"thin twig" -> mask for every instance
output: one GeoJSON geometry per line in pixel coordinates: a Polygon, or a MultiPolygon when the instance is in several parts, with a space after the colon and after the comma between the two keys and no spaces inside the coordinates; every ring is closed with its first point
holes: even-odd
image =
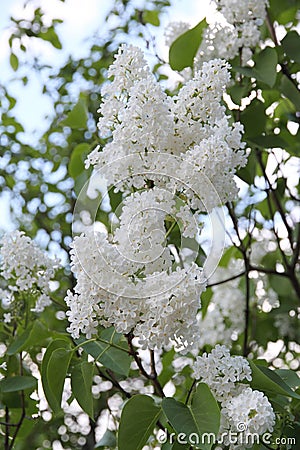
{"type": "MultiPolygon", "coordinates": [[[[120,384],[115,375],[113,371],[109,369],[107,369],[107,374],[102,371],[99,366],[96,366],[99,374],[100,376],[108,381],[110,381],[127,399],[132,398],[132,394],[126,391],[120,384]]],[[[160,421],[158,420],[156,423],[159,428],[163,431],[167,432],[168,435],[168,430],[164,427],[160,421]]]]}
{"type": "Polygon", "coordinates": [[[293,251],[293,255],[291,263],[291,269],[295,270],[297,264],[299,260],[300,248],[300,224],[298,224],[298,229],[296,241],[296,245],[294,250],[293,251]]]}
{"type": "Polygon", "coordinates": [[[208,283],[207,288],[212,287],[226,283],[234,280],[241,277],[241,276],[245,275],[245,271],[240,272],[240,273],[223,280],[209,284],[208,283]]]}
{"type": "Polygon", "coordinates": [[[13,423],[8,422],[10,421],[6,422],[0,421],[0,425],[4,426],[15,427],[19,425],[16,423],[17,424],[13,423]]]}
{"type": "Polygon", "coordinates": [[[153,383],[160,397],[165,397],[165,395],[163,391],[163,389],[158,379],[158,376],[155,363],[155,355],[154,350],[150,350],[150,358],[151,372],[149,376],[150,377],[151,377],[153,383]]]}
{"type": "Polygon", "coordinates": [[[113,371],[109,369],[107,369],[107,372],[114,386],[118,388],[125,396],[127,398],[131,398],[131,394],[124,389],[120,384],[115,375],[113,371]]]}
{"type": "MultiPolygon", "coordinates": [[[[151,381],[156,391],[157,395],[158,395],[163,398],[165,395],[163,391],[162,387],[158,379],[155,367],[155,363],[151,370],[152,370],[150,374],[146,371],[142,363],[142,361],[140,357],[134,347],[132,342],[133,338],[133,335],[134,334],[130,333],[126,335],[128,343],[130,349],[130,353],[133,357],[142,375],[146,378],[151,381]],[[154,375],[152,372],[153,372],[154,369],[154,375]]],[[[154,358],[153,354],[151,358],[154,358]]],[[[153,360],[152,363],[153,365],[153,360]]]]}
{"type": "Polygon", "coordinates": [[[286,272],[279,272],[274,269],[267,268],[258,266],[255,266],[251,264],[249,266],[249,271],[256,271],[261,273],[273,275],[285,277],[289,277],[288,273],[286,272]]]}
{"type": "MultiPolygon", "coordinates": [[[[14,445],[15,440],[19,432],[25,418],[26,411],[25,408],[25,399],[24,390],[22,390],[20,394],[21,396],[21,414],[20,418],[18,422],[9,447],[8,448],[12,450],[14,445]]],[[[23,367],[22,352],[20,352],[20,374],[22,377],[23,373],[23,367]]]]}
{"type": "Polygon", "coordinates": [[[250,289],[249,268],[249,261],[246,255],[244,256],[245,270],[245,274],[246,290],[245,294],[246,298],[245,313],[245,320],[244,335],[243,352],[243,356],[247,357],[249,348],[248,347],[248,336],[249,332],[250,314],[250,289]]]}
{"type": "Polygon", "coordinates": [[[9,418],[9,410],[7,406],[6,405],[5,412],[5,417],[6,421],[5,426],[5,450],[9,450],[10,447],[9,446],[10,427],[9,418]]]}

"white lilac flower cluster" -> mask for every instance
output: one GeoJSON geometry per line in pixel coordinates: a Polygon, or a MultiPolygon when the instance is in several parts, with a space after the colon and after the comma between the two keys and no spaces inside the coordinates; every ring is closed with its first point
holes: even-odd
{"type": "Polygon", "coordinates": [[[0,241],[0,259],[1,263],[0,276],[5,279],[6,289],[1,290],[2,304],[3,309],[9,311],[4,314],[4,320],[7,324],[11,321],[13,314],[13,310],[16,297],[19,293],[25,293],[35,300],[35,305],[31,310],[35,312],[42,312],[51,302],[49,295],[50,293],[49,282],[53,279],[56,270],[59,266],[59,261],[51,258],[36,245],[24,232],[16,230],[10,233],[5,234],[0,241]]]}
{"type": "Polygon", "coordinates": [[[218,345],[208,354],[204,353],[202,356],[198,356],[194,364],[194,378],[206,383],[210,388],[216,399],[221,405],[221,426],[219,432],[220,436],[230,435],[230,433],[238,433],[238,438],[236,444],[225,440],[224,445],[229,447],[230,450],[237,450],[252,447],[253,443],[248,437],[255,434],[259,436],[268,431],[271,432],[275,423],[275,415],[272,407],[267,397],[260,391],[254,390],[246,383],[252,380],[251,368],[247,360],[240,356],[231,356],[229,349],[225,346],[218,345]]]}
{"type": "MultiPolygon", "coordinates": [[[[242,2],[237,0],[214,0],[215,5],[217,12],[215,21],[207,26],[204,32],[202,42],[195,59],[195,67],[200,67],[203,62],[215,58],[223,58],[227,60],[231,60],[241,53],[241,64],[245,64],[252,58],[252,48],[256,46],[260,39],[260,27],[263,23],[266,15],[266,8],[268,5],[268,0],[243,0],[242,2]]],[[[169,24],[166,33],[166,44],[171,45],[174,40],[190,28],[189,24],[181,22],[174,22],[169,24]]]]}
{"type": "Polygon", "coordinates": [[[151,183],[159,187],[184,194],[189,204],[194,209],[210,210],[219,204],[235,198],[237,190],[234,180],[235,169],[245,165],[246,158],[241,139],[243,128],[239,121],[231,125],[222,102],[222,96],[230,78],[228,64],[218,59],[205,63],[190,81],[173,97],[167,95],[151,73],[140,49],[136,47],[122,45],[108,73],[114,77],[112,82],[105,86],[103,92],[103,102],[99,110],[101,117],[98,124],[101,136],[105,137],[111,134],[111,139],[101,150],[98,146],[87,158],[86,167],[92,165],[104,175],[109,185],[115,186],[117,190],[125,191],[132,188],[140,189],[151,183]]]}
{"type": "Polygon", "coordinates": [[[88,232],[74,239],[71,254],[72,271],[77,275],[77,283],[73,293],[69,291],[66,300],[69,310],[67,314],[70,324],[68,331],[76,338],[82,333],[89,337],[97,333],[97,327],[113,325],[121,334],[133,333],[142,347],[151,349],[169,346],[171,341],[181,349],[193,344],[198,336],[197,315],[200,308],[200,296],[205,287],[205,280],[201,269],[194,263],[186,264],[180,257],[180,249],[176,248],[177,260],[167,240],[172,224],[178,224],[183,239],[196,238],[199,228],[198,214],[202,211],[207,211],[236,196],[237,190],[234,180],[235,169],[246,164],[246,158],[241,141],[242,127],[239,122],[231,125],[222,104],[222,96],[229,79],[228,65],[221,60],[215,60],[204,64],[202,69],[173,97],[167,95],[151,73],[138,47],[122,45],[109,71],[112,81],[104,85],[99,124],[100,135],[109,138],[103,148],[98,147],[87,157],[86,166],[92,165],[106,180],[108,187],[122,192],[123,200],[115,214],[119,220],[119,226],[109,234],[88,232]]]}
{"type": "Polygon", "coordinates": [[[108,326],[114,325],[117,332],[127,334],[133,331],[143,348],[161,348],[170,344],[170,339],[174,340],[179,347],[192,343],[198,332],[196,316],[197,312],[200,307],[200,295],[205,288],[205,284],[201,269],[196,264],[186,269],[166,270],[142,276],[141,263],[130,260],[119,252],[118,246],[110,242],[104,233],[99,233],[95,235],[93,233],[75,237],[71,253],[72,269],[77,275],[77,282],[74,295],[70,290],[65,300],[69,308],[67,314],[70,324],[68,330],[74,338],[78,338],[81,331],[89,338],[97,332],[97,325],[108,326]]]}

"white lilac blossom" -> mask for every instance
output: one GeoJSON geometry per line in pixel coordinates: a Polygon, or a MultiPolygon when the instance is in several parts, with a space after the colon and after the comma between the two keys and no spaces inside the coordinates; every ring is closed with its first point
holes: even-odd
{"type": "Polygon", "coordinates": [[[201,356],[197,357],[193,367],[195,379],[199,379],[207,384],[210,388],[218,401],[222,402],[233,395],[236,389],[236,383],[244,381],[251,381],[252,378],[250,365],[246,359],[240,356],[231,356],[229,350],[226,346],[217,345],[209,354],[205,353],[201,356]]]}
{"type": "Polygon", "coordinates": [[[106,180],[108,187],[122,192],[123,201],[116,212],[120,225],[108,234],[88,232],[76,238],[73,243],[71,253],[72,271],[77,275],[77,283],[73,293],[69,291],[66,300],[69,310],[67,314],[70,324],[68,331],[76,338],[82,333],[89,337],[97,333],[97,326],[114,326],[121,334],[133,333],[143,348],[160,348],[169,346],[172,341],[179,348],[189,348],[198,338],[197,314],[201,305],[200,296],[205,287],[205,280],[201,269],[194,263],[188,264],[175,258],[167,242],[168,230],[167,223],[177,223],[183,239],[196,238],[199,231],[198,215],[202,211],[210,211],[223,202],[235,198],[237,191],[234,181],[234,175],[237,168],[245,165],[246,158],[241,139],[243,129],[240,123],[231,124],[222,103],[222,96],[230,77],[228,63],[218,59],[204,64],[201,70],[172,97],[165,93],[146,65],[142,52],[136,47],[122,45],[109,71],[112,81],[105,86],[103,92],[103,102],[100,108],[99,132],[104,137],[110,137],[101,150],[99,146],[87,157],[86,166],[92,165],[106,180]]]}
{"type": "Polygon", "coordinates": [[[170,22],[167,26],[164,33],[165,39],[165,43],[169,48],[175,40],[181,35],[183,34],[191,28],[189,23],[181,21],[173,21],[175,22],[170,22]]]}
{"type": "MultiPolygon", "coordinates": [[[[148,191],[138,192],[126,198],[123,203],[120,219],[120,227],[116,229],[113,239],[116,244],[117,242],[119,252],[136,263],[140,263],[140,267],[134,266],[135,271],[143,269],[147,273],[152,273],[171,268],[173,260],[170,250],[165,244],[165,238],[166,234],[165,221],[166,216],[175,216],[176,212],[174,195],[167,191],[158,188],[154,188],[148,191]]],[[[195,229],[194,237],[196,233],[195,229]]]]}
{"type": "Polygon", "coordinates": [[[216,7],[219,14],[219,19],[214,23],[209,25],[204,32],[202,43],[196,56],[196,67],[204,61],[213,58],[222,58],[229,60],[240,54],[242,64],[246,64],[251,58],[252,54],[252,50],[258,43],[260,39],[260,27],[265,19],[268,0],[243,0],[243,2],[236,0],[215,0],[216,7]]]}
{"type": "Polygon", "coordinates": [[[113,78],[112,84],[105,87],[103,102],[100,109],[99,130],[103,136],[107,135],[108,127],[111,133],[111,139],[101,150],[98,146],[87,158],[86,167],[93,165],[106,179],[108,185],[124,192],[131,188],[140,189],[151,183],[156,186],[184,194],[193,209],[211,209],[222,202],[232,200],[236,197],[237,191],[234,180],[235,171],[246,164],[246,157],[243,149],[245,145],[241,140],[243,126],[238,122],[231,125],[222,102],[223,93],[230,78],[228,64],[219,59],[205,63],[190,81],[180,89],[178,95],[172,97],[167,95],[145,65],[142,52],[135,47],[122,45],[114,63],[113,78]],[[195,193],[201,193],[205,201],[199,201],[195,193]],[[134,68],[125,70],[127,60],[134,68]],[[193,189],[186,185],[187,180],[193,184],[193,189]],[[210,183],[215,185],[215,195],[210,183]],[[113,106],[117,98],[118,106],[113,106]],[[176,156],[177,160],[169,156],[176,156]]]}
{"type": "MultiPolygon", "coordinates": [[[[54,278],[55,272],[59,265],[58,260],[51,258],[44,252],[23,232],[16,230],[3,236],[0,242],[0,248],[1,268],[0,275],[4,278],[7,285],[2,298],[2,308],[10,310],[13,308],[15,297],[18,293],[23,292],[28,294],[35,299],[35,306],[31,309],[36,312],[41,312],[45,307],[51,303],[49,295],[50,291],[49,282],[54,278]]],[[[12,318],[12,313],[6,312],[4,318],[6,323],[10,322],[12,318]]]]}
{"type": "Polygon", "coordinates": [[[194,378],[206,383],[210,388],[217,401],[221,404],[221,423],[218,437],[223,440],[222,448],[229,448],[231,450],[243,450],[241,449],[252,447],[255,442],[251,441],[251,435],[255,435],[260,436],[267,431],[272,432],[275,422],[275,415],[272,406],[267,397],[261,392],[253,389],[246,383],[252,381],[252,375],[250,366],[247,360],[240,356],[231,356],[228,347],[217,345],[209,354],[205,353],[201,356],[197,357],[193,367],[194,371],[194,378]],[[233,432],[238,438],[234,442],[228,438],[233,432]]]}
{"type": "MultiPolygon", "coordinates": [[[[238,0],[214,0],[213,2],[217,11],[215,15],[215,21],[209,24],[204,30],[202,42],[195,58],[194,68],[200,68],[203,62],[216,58],[221,58],[227,60],[231,60],[240,54],[242,64],[246,64],[252,58],[252,49],[257,45],[261,38],[260,31],[260,27],[264,22],[266,15],[266,8],[269,4],[268,0],[243,0],[242,2],[238,0]]],[[[172,42],[190,28],[189,25],[181,22],[173,22],[168,25],[166,33],[166,45],[171,46],[172,42]]]]}
{"type": "Polygon", "coordinates": [[[100,117],[98,125],[101,132],[104,136],[112,131],[118,123],[118,117],[122,112],[128,101],[130,89],[136,81],[149,77],[150,71],[142,53],[138,47],[131,46],[130,56],[126,50],[126,46],[122,45],[120,47],[113,64],[111,64],[108,70],[108,77],[114,77],[112,82],[105,84],[102,90],[102,95],[109,101],[104,101],[102,102],[98,111],[100,113],[100,117]]]}
{"type": "Polygon", "coordinates": [[[106,235],[99,233],[95,235],[91,233],[86,236],[76,237],[72,245],[71,256],[72,269],[77,275],[77,282],[74,294],[69,291],[65,300],[69,308],[67,314],[70,324],[68,330],[74,338],[78,338],[81,331],[89,338],[97,332],[97,326],[115,326],[117,332],[126,334],[132,332],[138,339],[143,348],[161,348],[169,344],[172,339],[180,346],[192,343],[198,332],[196,317],[197,312],[200,307],[200,296],[205,287],[201,269],[195,265],[187,269],[178,268],[174,271],[163,271],[146,276],[142,271],[139,262],[130,261],[118,251],[118,245],[109,242],[106,235]]]}
{"type": "Polygon", "coordinates": [[[215,0],[217,8],[226,19],[230,23],[243,23],[250,20],[257,21],[264,18],[266,13],[266,6],[268,6],[268,0],[244,0],[241,2],[238,0],[215,0]]]}
{"type": "Polygon", "coordinates": [[[261,391],[253,390],[249,387],[244,387],[238,395],[233,396],[223,403],[221,413],[225,416],[232,431],[239,431],[239,424],[243,423],[245,430],[244,429],[245,438],[247,434],[252,434],[256,433],[260,435],[268,431],[273,431],[273,427],[275,422],[275,415],[272,407],[268,399],[261,391]]]}

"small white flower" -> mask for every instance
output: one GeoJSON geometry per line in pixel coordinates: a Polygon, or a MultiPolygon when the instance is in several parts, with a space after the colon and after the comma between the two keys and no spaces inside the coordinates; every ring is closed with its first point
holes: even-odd
{"type": "MultiPolygon", "coordinates": [[[[11,292],[9,304],[10,307],[13,303],[14,299],[12,292],[26,292],[30,291],[35,294],[41,293],[34,309],[40,313],[49,302],[46,298],[50,292],[49,283],[54,276],[56,270],[59,266],[59,261],[56,259],[52,259],[44,252],[23,232],[16,230],[12,232],[5,234],[0,241],[0,251],[2,262],[0,273],[8,283],[8,287],[11,292]]],[[[8,324],[11,318],[10,313],[7,313],[6,318],[8,324]]],[[[7,300],[5,304],[7,307],[7,300]]]]}
{"type": "Polygon", "coordinates": [[[11,313],[4,313],[3,315],[4,319],[4,323],[10,324],[9,323],[11,322],[12,318],[12,317],[11,313]]]}
{"type": "Polygon", "coordinates": [[[246,380],[250,382],[252,378],[250,365],[246,359],[240,356],[231,356],[228,348],[223,345],[217,345],[209,354],[205,353],[201,356],[197,357],[193,367],[194,371],[194,378],[205,382],[210,388],[218,401],[222,402],[236,391],[236,383],[246,380]]]}
{"type": "Polygon", "coordinates": [[[228,442],[229,446],[229,450],[242,450],[253,446],[253,442],[250,438],[257,435],[262,435],[267,432],[272,432],[275,424],[275,414],[269,401],[263,393],[257,390],[253,390],[249,387],[241,387],[237,394],[230,397],[222,404],[221,415],[221,427],[219,433],[220,435],[228,430],[232,433],[237,433],[239,437],[237,443],[228,442]]]}
{"type": "Polygon", "coordinates": [[[7,363],[6,362],[2,362],[4,363],[0,364],[0,369],[5,370],[6,372],[7,368],[7,363]]]}
{"type": "Polygon", "coordinates": [[[1,358],[5,355],[7,348],[7,347],[4,343],[0,343],[0,358],[1,358]]]}

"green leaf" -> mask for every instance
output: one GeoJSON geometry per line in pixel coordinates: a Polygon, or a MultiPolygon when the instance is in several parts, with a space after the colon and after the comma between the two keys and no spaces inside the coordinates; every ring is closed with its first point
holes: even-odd
{"type": "Polygon", "coordinates": [[[76,399],[83,410],[94,420],[93,400],[92,391],[92,387],[94,368],[94,364],[84,361],[76,365],[73,369],[71,375],[71,383],[72,391],[76,399]]]}
{"type": "Polygon", "coordinates": [[[248,361],[251,367],[252,373],[252,380],[251,385],[254,389],[258,389],[267,392],[278,394],[295,398],[300,399],[300,395],[299,395],[290,388],[276,372],[269,369],[267,367],[254,364],[252,361],[248,361]]]}
{"type": "Polygon", "coordinates": [[[300,93],[296,86],[295,85],[288,77],[284,76],[283,76],[281,81],[280,88],[282,93],[294,104],[298,111],[300,111],[300,93]]]}
{"type": "Polygon", "coordinates": [[[276,69],[278,61],[278,56],[275,48],[267,47],[259,53],[255,58],[255,65],[253,68],[247,67],[242,67],[234,66],[232,69],[250,78],[254,78],[259,81],[261,81],[271,87],[273,87],[276,81],[277,75],[277,71],[276,69]]]}
{"type": "Polygon", "coordinates": [[[185,433],[187,437],[199,433],[198,429],[192,414],[189,408],[184,404],[178,401],[173,398],[164,398],[162,402],[162,408],[168,420],[178,435],[180,433],[185,433]]]}
{"type": "Polygon", "coordinates": [[[74,190],[77,196],[81,193],[82,196],[82,189],[84,189],[85,195],[88,185],[88,183],[87,183],[91,176],[93,168],[91,167],[87,170],[83,170],[74,180],[74,190]]]}
{"type": "Polygon", "coordinates": [[[232,246],[226,249],[225,250],[219,264],[222,267],[228,267],[228,266],[232,259],[234,259],[238,257],[238,253],[236,247],[232,246]]]}
{"type": "Polygon", "coordinates": [[[122,202],[123,198],[122,192],[114,192],[114,189],[110,189],[108,192],[109,197],[110,201],[111,208],[114,213],[121,204],[122,206],[122,202]]]}
{"type": "MultiPolygon", "coordinates": [[[[119,374],[124,376],[128,376],[132,359],[126,351],[126,345],[121,342],[118,336],[114,336],[112,343],[117,344],[121,347],[124,347],[124,351],[118,348],[113,347],[109,344],[99,341],[92,342],[82,346],[84,351],[94,357],[98,361],[105,367],[119,374]]],[[[81,344],[87,340],[83,337],[76,340],[76,344],[81,344]]],[[[110,340],[109,336],[105,334],[103,335],[101,334],[104,340],[109,342],[110,340]]]]}
{"type": "Polygon", "coordinates": [[[103,436],[100,440],[95,446],[95,448],[100,448],[104,447],[115,448],[117,445],[116,435],[112,431],[108,430],[107,429],[103,436]]]}
{"type": "Polygon", "coordinates": [[[17,337],[13,343],[9,346],[6,353],[10,356],[20,352],[24,350],[24,349],[28,350],[30,347],[40,345],[43,339],[49,336],[49,334],[45,326],[41,322],[37,320],[33,324],[30,328],[26,329],[21,335],[17,337]]]}
{"type": "Polygon", "coordinates": [[[248,140],[257,146],[264,149],[275,148],[281,148],[285,149],[287,145],[288,145],[286,141],[279,136],[275,135],[271,134],[273,135],[263,135],[248,139],[248,140]]]}
{"type": "Polygon", "coordinates": [[[49,42],[57,49],[62,49],[62,45],[56,32],[53,27],[49,27],[47,31],[41,33],[37,36],[44,40],[49,42]]]}
{"type": "Polygon", "coordinates": [[[269,277],[270,284],[271,286],[279,296],[285,297],[288,292],[289,297],[292,299],[293,295],[290,291],[290,280],[287,278],[280,277],[280,278],[276,275],[270,274],[269,277]]]}
{"type": "Polygon", "coordinates": [[[300,36],[297,31],[293,30],[293,31],[288,32],[284,38],[281,42],[281,44],[285,52],[291,60],[293,60],[296,62],[300,63],[300,51],[299,53],[300,45],[300,36]]]}
{"type": "Polygon", "coordinates": [[[167,352],[164,353],[161,360],[163,366],[163,370],[161,372],[158,378],[161,385],[164,386],[172,377],[174,373],[174,369],[172,365],[175,353],[174,349],[172,349],[167,352]]]}
{"type": "Polygon", "coordinates": [[[175,442],[171,448],[173,450],[187,450],[191,447],[189,445],[179,444],[181,443],[175,442]]]}
{"type": "Polygon", "coordinates": [[[171,45],[169,52],[169,62],[172,69],[175,70],[180,71],[187,67],[193,67],[193,62],[200,45],[202,41],[204,29],[207,27],[207,23],[204,18],[200,23],[177,38],[171,45]]]}
{"type": "Polygon", "coordinates": [[[270,0],[270,7],[268,7],[272,22],[276,21],[280,24],[286,24],[290,22],[293,22],[297,20],[296,13],[299,7],[298,0],[284,0],[286,1],[278,0],[270,0]]]}
{"type": "Polygon", "coordinates": [[[232,68],[234,71],[242,74],[249,78],[256,78],[256,71],[255,73],[254,68],[246,67],[237,66],[233,66],[232,68]]]}
{"type": "Polygon", "coordinates": [[[236,84],[230,88],[230,95],[232,99],[235,104],[240,105],[241,103],[241,99],[247,95],[248,94],[249,86],[248,84],[242,85],[240,85],[236,84]]]}
{"type": "Polygon", "coordinates": [[[170,442],[166,442],[161,446],[161,450],[172,450],[173,447],[171,443],[170,442]]]}
{"type": "Polygon", "coordinates": [[[277,73],[276,68],[278,61],[278,56],[275,48],[267,47],[259,53],[255,58],[256,62],[254,69],[257,79],[263,82],[272,88],[276,81],[277,73]]]}
{"type": "Polygon", "coordinates": [[[250,155],[248,157],[247,165],[244,167],[240,168],[237,172],[237,176],[250,185],[254,183],[254,179],[256,174],[257,161],[256,156],[254,151],[251,151],[250,155]]]}
{"type": "Polygon", "coordinates": [[[255,98],[248,107],[242,112],[241,116],[241,120],[245,128],[245,138],[251,137],[255,137],[260,135],[265,131],[266,117],[265,112],[265,108],[264,104],[260,101],[255,98]]]}
{"type": "Polygon", "coordinates": [[[211,287],[208,287],[201,295],[201,308],[202,320],[206,316],[207,310],[211,300],[213,296],[213,292],[211,287]]]}
{"type": "Polygon", "coordinates": [[[280,92],[277,90],[279,89],[264,89],[262,92],[262,96],[264,100],[265,107],[267,108],[274,103],[278,101],[281,97],[280,96],[280,92]]]}
{"type": "Polygon", "coordinates": [[[286,179],[282,178],[279,178],[277,181],[277,186],[276,190],[279,194],[280,198],[283,198],[285,192],[286,186],[286,179]]]}
{"type": "Polygon", "coordinates": [[[220,412],[219,407],[215,399],[208,386],[203,383],[199,383],[192,399],[190,407],[182,403],[177,401],[173,398],[165,398],[162,402],[162,408],[168,420],[178,435],[182,433],[185,435],[185,443],[183,438],[179,443],[183,444],[187,443],[193,445],[197,445],[197,449],[210,450],[214,443],[219,430],[220,422],[220,412]]]}
{"type": "Polygon", "coordinates": [[[13,376],[15,377],[6,378],[1,380],[0,383],[0,392],[3,393],[15,392],[18,391],[35,388],[37,387],[37,379],[31,376],[13,376]]]}
{"type": "Polygon", "coordinates": [[[198,429],[200,433],[199,437],[202,444],[201,448],[209,450],[212,446],[214,439],[217,435],[219,430],[220,424],[220,412],[218,404],[210,390],[208,386],[204,383],[199,383],[194,394],[193,393],[191,404],[191,410],[198,429]]]}
{"type": "Polygon", "coordinates": [[[32,328],[27,328],[21,335],[17,337],[13,343],[9,346],[7,350],[7,354],[10,356],[15,354],[16,353],[21,351],[26,345],[26,343],[30,335],[32,328]]]}
{"type": "Polygon", "coordinates": [[[122,411],[119,428],[118,437],[118,450],[141,450],[146,443],[151,434],[156,423],[161,413],[161,409],[155,405],[154,401],[151,397],[144,395],[136,395],[127,401],[122,411]]]}
{"type": "Polygon", "coordinates": [[[300,378],[295,371],[288,369],[276,369],[275,372],[276,374],[280,376],[280,377],[288,386],[292,388],[296,388],[300,386],[300,378]]]}
{"type": "Polygon", "coordinates": [[[64,383],[72,353],[68,342],[61,339],[57,339],[49,344],[43,358],[41,371],[43,388],[47,400],[54,413],[58,413],[61,409],[61,401],[64,383]]]}
{"type": "Polygon", "coordinates": [[[62,122],[62,124],[68,126],[73,129],[85,129],[87,125],[88,113],[86,102],[86,97],[82,94],[81,93],[78,101],[74,107],[68,114],[66,118],[62,122]]]}
{"type": "Polygon", "coordinates": [[[10,64],[13,70],[16,71],[17,71],[17,70],[19,66],[19,61],[17,56],[13,53],[11,53],[10,58],[10,64]]]}
{"type": "Polygon", "coordinates": [[[145,23],[149,23],[155,26],[159,26],[160,24],[159,16],[160,12],[161,11],[155,10],[147,10],[143,11],[143,20],[145,23]]]}
{"type": "Polygon", "coordinates": [[[90,152],[91,150],[89,144],[85,143],[81,143],[74,148],[71,154],[70,160],[69,162],[68,169],[70,176],[74,179],[76,179],[81,173],[85,171],[85,167],[84,162],[87,156],[90,152]]]}

